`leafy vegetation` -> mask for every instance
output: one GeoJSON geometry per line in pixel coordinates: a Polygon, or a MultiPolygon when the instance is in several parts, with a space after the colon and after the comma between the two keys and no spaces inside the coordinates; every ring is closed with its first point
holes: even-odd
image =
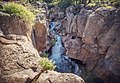
{"type": "Polygon", "coordinates": [[[94,3],[89,3],[88,6],[90,7],[94,7],[98,4],[94,3]]]}
{"type": "Polygon", "coordinates": [[[39,61],[39,65],[44,69],[42,70],[54,70],[56,66],[55,66],[53,62],[47,58],[43,58],[39,61]]]}
{"type": "MultiPolygon", "coordinates": [[[[44,73],[44,71],[50,70],[54,70],[56,66],[55,66],[53,62],[47,58],[42,58],[39,62],[39,64],[42,68],[41,72],[39,72],[32,80],[31,79],[29,83],[38,83],[37,79],[39,78],[42,73],[44,73]]],[[[47,80],[51,83],[52,83],[50,79],[47,80]]]]}
{"type": "Polygon", "coordinates": [[[103,3],[111,4],[112,5],[116,4],[120,4],[120,0],[38,0],[36,1],[45,2],[49,4],[47,5],[57,5],[62,8],[65,8],[72,4],[74,5],[78,5],[76,4],[87,6],[87,5],[91,6],[95,6],[96,4],[100,4],[102,6],[103,3]]]}
{"type": "MultiPolygon", "coordinates": [[[[49,70],[54,70],[55,68],[55,66],[52,61],[51,61],[47,58],[42,58],[39,62],[39,64],[42,68],[41,72],[39,72],[32,80],[31,79],[29,83],[38,83],[37,79],[38,79],[43,72],[49,70]]],[[[51,80],[49,79],[47,80],[51,83],[51,80]]]]}
{"type": "Polygon", "coordinates": [[[3,9],[2,10],[6,13],[10,14],[14,14],[21,17],[22,18],[26,21],[29,21],[27,22],[31,23],[35,20],[35,16],[32,12],[22,5],[16,3],[10,2],[8,3],[4,5],[3,4],[3,9]]]}
{"type": "MultiPolygon", "coordinates": [[[[56,4],[58,6],[61,8],[65,9],[67,7],[71,5],[81,5],[85,7],[85,6],[90,6],[90,7],[93,7],[97,5],[100,5],[101,6],[103,5],[105,7],[104,4],[107,4],[108,5],[108,4],[112,6],[120,6],[120,0],[20,0],[21,2],[27,3],[28,1],[29,3],[34,2],[34,1],[45,2],[48,4],[49,7],[54,7],[56,4]],[[105,3],[103,4],[103,3],[105,3]]],[[[107,6],[106,6],[107,7],[107,6]]]]}

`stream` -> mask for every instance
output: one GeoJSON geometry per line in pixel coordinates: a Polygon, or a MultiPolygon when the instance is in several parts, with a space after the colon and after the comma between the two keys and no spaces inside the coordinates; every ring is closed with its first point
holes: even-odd
{"type": "Polygon", "coordinates": [[[71,61],[71,59],[67,56],[65,56],[65,49],[62,43],[62,37],[58,34],[60,33],[56,33],[58,32],[54,29],[56,28],[55,22],[50,22],[49,30],[51,34],[55,39],[56,40],[55,43],[52,48],[51,52],[52,52],[49,58],[51,60],[55,62],[56,68],[55,70],[59,72],[66,73],[73,73],[77,75],[80,75],[81,74],[81,70],[80,70],[78,65],[73,61],[71,61]]]}

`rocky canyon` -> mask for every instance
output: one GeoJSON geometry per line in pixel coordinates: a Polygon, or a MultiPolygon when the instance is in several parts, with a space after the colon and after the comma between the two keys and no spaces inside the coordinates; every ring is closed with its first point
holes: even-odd
{"type": "Polygon", "coordinates": [[[55,18],[56,21],[59,25],[59,21],[62,24],[61,27],[63,29],[58,29],[58,31],[60,30],[60,34],[61,34],[63,39],[63,43],[65,47],[66,51],[66,55],[73,59],[75,59],[81,61],[84,66],[85,70],[93,75],[94,75],[100,78],[106,83],[119,83],[120,79],[120,52],[119,54],[120,48],[120,40],[119,36],[120,32],[120,8],[116,9],[117,8],[109,8],[101,7],[94,10],[91,10],[79,7],[76,8],[76,6],[71,6],[65,9],[67,10],[64,12],[59,11],[57,7],[51,10],[52,11],[57,11],[59,12],[55,13],[52,13],[51,17],[49,18],[55,18]],[[63,14],[60,18],[60,13],[61,15],[63,13],[63,14]],[[76,10],[77,8],[77,12],[76,10]]]}
{"type": "MultiPolygon", "coordinates": [[[[34,26],[33,26],[29,23],[20,17],[13,14],[13,15],[8,14],[1,11],[0,12],[0,83],[52,83],[71,83],[69,82],[76,83],[84,83],[84,80],[80,77],[76,75],[69,73],[63,73],[52,71],[50,71],[42,73],[40,77],[36,78],[36,81],[31,82],[32,79],[36,76],[42,71],[40,66],[39,65],[39,61],[40,61],[42,57],[40,55],[43,50],[44,52],[45,46],[46,48],[47,31],[46,22],[43,22],[43,20],[37,18],[40,18],[38,14],[36,17],[36,21],[34,26]]],[[[44,15],[44,11],[43,13],[38,13],[44,15]]]]}
{"type": "Polygon", "coordinates": [[[36,14],[36,19],[32,25],[23,19],[18,16],[14,15],[10,15],[0,10],[0,83],[31,83],[30,80],[34,78],[42,70],[39,65],[39,61],[44,57],[42,56],[47,57],[52,60],[56,65],[56,71],[50,71],[42,73],[37,79],[36,83],[119,83],[120,81],[120,24],[120,7],[117,8],[113,7],[109,8],[105,7],[96,7],[92,9],[90,8],[84,7],[80,5],[71,5],[65,8],[64,10],[57,6],[49,7],[46,3],[35,2],[37,3],[32,3],[32,5],[43,10],[36,14]]]}

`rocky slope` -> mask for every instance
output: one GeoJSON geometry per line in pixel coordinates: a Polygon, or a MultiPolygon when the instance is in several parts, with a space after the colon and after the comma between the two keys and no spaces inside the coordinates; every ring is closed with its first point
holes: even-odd
{"type": "MultiPolygon", "coordinates": [[[[117,8],[105,8],[101,7],[94,11],[85,9],[83,8],[79,8],[77,9],[81,12],[77,13],[76,12],[76,8],[73,6],[71,6],[67,8],[64,17],[59,18],[57,17],[52,17],[50,18],[55,18],[57,21],[62,23],[61,32],[62,30],[61,34],[63,37],[63,42],[66,49],[66,55],[67,55],[72,58],[79,60],[84,64],[87,66],[83,67],[89,72],[98,77],[103,79],[105,83],[119,83],[120,79],[120,52],[119,54],[120,46],[120,40],[119,36],[120,32],[120,8],[116,9],[117,8]]],[[[58,16],[61,11],[57,11],[56,16],[58,16]]],[[[52,11],[56,12],[56,8],[55,7],[53,11],[53,8],[52,11]]],[[[50,16],[54,16],[54,13],[50,13],[53,14],[50,16]]]]}

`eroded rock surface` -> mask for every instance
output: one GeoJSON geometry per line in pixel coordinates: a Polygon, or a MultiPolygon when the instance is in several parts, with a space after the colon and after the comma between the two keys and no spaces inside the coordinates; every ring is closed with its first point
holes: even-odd
{"type": "Polygon", "coordinates": [[[91,72],[95,75],[101,78],[107,83],[111,83],[116,82],[114,83],[119,83],[120,79],[120,59],[120,54],[118,50],[120,50],[120,43],[119,45],[120,40],[119,36],[120,32],[120,8],[117,9],[113,8],[110,9],[101,7],[97,9],[93,12],[89,10],[83,9],[82,8],[78,14],[74,14],[74,12],[66,12],[66,21],[65,19],[63,23],[66,23],[63,25],[65,28],[65,34],[63,37],[63,42],[66,49],[66,52],[68,56],[72,58],[77,59],[83,62],[83,64],[86,64],[86,67],[87,71],[91,72]],[[110,80],[109,78],[114,78],[110,80]]]}
{"type": "Polygon", "coordinates": [[[45,23],[40,22],[36,22],[33,30],[34,38],[35,43],[35,47],[36,47],[38,51],[43,51],[44,50],[46,46],[47,34],[47,30],[45,24],[45,23]]]}
{"type": "MultiPolygon", "coordinates": [[[[4,13],[0,13],[0,27],[1,25],[0,30],[0,55],[1,59],[0,57],[0,82],[4,83],[7,81],[5,80],[1,80],[2,79],[7,78],[5,77],[10,77],[8,76],[18,72],[26,70],[27,71],[28,69],[37,68],[38,66],[38,62],[40,59],[40,57],[37,50],[34,48],[30,38],[30,35],[27,35],[27,33],[31,34],[31,32],[30,32],[32,28],[30,27],[32,26],[28,26],[29,24],[18,17],[13,15],[8,15],[4,13]]],[[[10,78],[13,79],[15,78],[10,78]]],[[[22,76],[21,77],[22,79],[22,76]]]]}
{"type": "MultiPolygon", "coordinates": [[[[41,58],[38,53],[38,52],[34,47],[30,38],[30,35],[26,35],[29,33],[31,34],[31,26],[28,26],[29,24],[18,17],[13,15],[9,15],[0,12],[0,48],[0,83],[30,83],[29,80],[33,79],[41,70],[42,69],[38,66],[38,62],[41,58]],[[10,23],[12,24],[9,24],[10,23]]],[[[44,73],[39,77],[37,81],[40,83],[49,83],[51,82],[47,80],[51,80],[52,82],[53,83],[71,83],[69,82],[76,83],[85,83],[81,77],[75,75],[68,73],[70,74],[66,74],[58,73],[53,71],[51,72],[49,71],[48,73],[44,73]]],[[[40,35],[45,32],[40,31],[40,33],[38,32],[40,35]]],[[[39,30],[39,27],[38,28],[39,30]]]]}
{"type": "Polygon", "coordinates": [[[32,41],[34,46],[38,51],[39,53],[43,52],[46,47],[47,43],[46,45],[47,37],[48,31],[47,33],[48,30],[47,29],[48,25],[47,27],[46,16],[46,14],[48,10],[47,10],[44,8],[40,8],[38,4],[37,8],[38,6],[38,9],[41,9],[41,13],[40,11],[36,16],[35,24],[32,30],[32,41]]]}
{"type": "MultiPolygon", "coordinates": [[[[83,79],[80,77],[70,73],[60,73],[53,71],[49,71],[46,73],[42,73],[38,79],[34,82],[32,83],[52,83],[50,82],[55,83],[85,83],[83,79]]],[[[29,78],[30,79],[34,77],[34,76],[38,74],[37,72],[35,73],[30,69],[28,70],[23,70],[25,71],[15,73],[4,78],[5,80],[6,78],[6,83],[30,83],[29,78]],[[29,79],[27,79],[28,77],[29,79]]]]}
{"type": "Polygon", "coordinates": [[[43,83],[51,83],[47,80],[49,80],[53,83],[85,83],[83,79],[80,77],[78,77],[78,76],[71,73],[60,73],[52,71],[47,72],[49,73],[43,73],[38,80],[38,82],[43,83]]]}

